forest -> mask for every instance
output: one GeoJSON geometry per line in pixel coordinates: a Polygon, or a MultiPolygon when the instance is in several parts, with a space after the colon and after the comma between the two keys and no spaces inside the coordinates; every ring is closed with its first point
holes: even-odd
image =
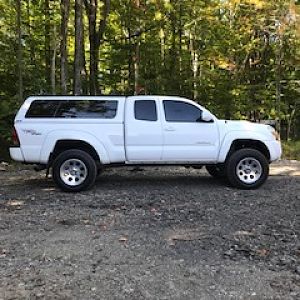
{"type": "Polygon", "coordinates": [[[184,96],[197,101],[208,108],[220,118],[249,120],[259,122],[274,122],[285,140],[295,140],[300,138],[300,73],[299,64],[300,45],[299,40],[300,32],[298,14],[300,1],[279,0],[61,0],[0,0],[0,135],[3,141],[9,139],[14,114],[28,95],[116,95],[155,94],[184,96]]]}

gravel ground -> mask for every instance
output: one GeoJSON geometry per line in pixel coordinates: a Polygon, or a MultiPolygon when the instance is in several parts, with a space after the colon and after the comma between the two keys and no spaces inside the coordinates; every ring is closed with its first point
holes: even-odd
{"type": "Polygon", "coordinates": [[[202,170],[180,168],[151,168],[137,171],[130,168],[108,170],[103,173],[92,190],[78,194],[66,194],[57,190],[51,179],[44,179],[44,173],[36,173],[25,167],[1,166],[0,178],[0,299],[181,299],[300,299],[300,163],[284,161],[274,166],[271,176],[265,185],[258,190],[246,191],[234,189],[210,177],[202,170]]]}

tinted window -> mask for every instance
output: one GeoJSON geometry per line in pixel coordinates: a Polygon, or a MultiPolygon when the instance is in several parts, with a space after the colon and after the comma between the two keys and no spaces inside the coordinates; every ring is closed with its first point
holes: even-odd
{"type": "Polygon", "coordinates": [[[137,100],[139,101],[135,101],[135,107],[134,105],[135,115],[135,119],[139,120],[152,121],[157,121],[157,115],[156,104],[154,100],[137,100]]]}
{"type": "Polygon", "coordinates": [[[32,102],[30,107],[26,114],[25,118],[48,118],[53,117],[59,105],[59,101],[49,100],[37,100],[32,102]]]}
{"type": "Polygon", "coordinates": [[[165,100],[164,102],[163,100],[166,121],[173,122],[197,122],[201,121],[201,119],[202,111],[198,108],[195,106],[191,104],[179,101],[173,101],[165,100]]]}
{"type": "Polygon", "coordinates": [[[86,100],[80,101],[69,100],[71,101],[63,100],[35,100],[31,105],[29,109],[26,114],[26,118],[106,118],[108,119],[116,117],[117,107],[117,101],[104,101],[86,100]]]}
{"type": "Polygon", "coordinates": [[[76,101],[62,101],[55,115],[56,118],[103,118],[110,119],[116,117],[117,107],[117,101],[88,101],[90,100],[76,101]]]}

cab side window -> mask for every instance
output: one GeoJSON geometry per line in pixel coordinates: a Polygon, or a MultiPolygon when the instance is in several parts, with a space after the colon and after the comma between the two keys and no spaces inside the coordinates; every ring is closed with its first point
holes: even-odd
{"type": "Polygon", "coordinates": [[[136,120],[151,121],[156,121],[158,120],[157,113],[156,102],[153,100],[136,100],[134,106],[134,112],[135,118],[136,120]]]}
{"type": "Polygon", "coordinates": [[[167,122],[199,122],[201,121],[202,111],[197,107],[189,103],[183,102],[182,101],[164,100],[163,102],[165,114],[165,118],[167,122]]]}

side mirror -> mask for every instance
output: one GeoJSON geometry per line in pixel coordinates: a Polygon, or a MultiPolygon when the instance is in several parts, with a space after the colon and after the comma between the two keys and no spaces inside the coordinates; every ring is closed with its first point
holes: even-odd
{"type": "Polygon", "coordinates": [[[202,111],[202,121],[207,122],[213,122],[213,117],[211,113],[207,111],[202,111]]]}

